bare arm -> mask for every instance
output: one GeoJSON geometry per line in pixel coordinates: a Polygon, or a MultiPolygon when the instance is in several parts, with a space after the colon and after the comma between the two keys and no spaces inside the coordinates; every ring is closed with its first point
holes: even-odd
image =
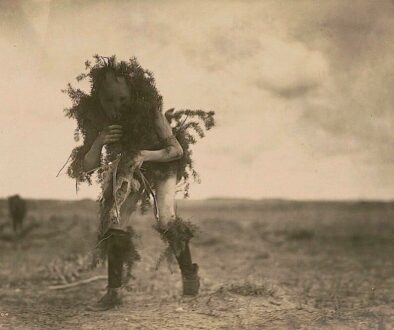
{"type": "Polygon", "coordinates": [[[83,164],[83,169],[86,173],[94,169],[100,165],[100,161],[102,148],[103,146],[99,140],[100,139],[96,139],[87,153],[85,154],[83,164]]]}
{"type": "Polygon", "coordinates": [[[158,150],[141,150],[141,156],[144,161],[167,162],[181,158],[183,155],[183,150],[181,146],[173,134],[172,129],[165,117],[160,111],[157,111],[155,119],[155,128],[158,135],[163,142],[164,140],[165,148],[158,150]]]}
{"type": "Polygon", "coordinates": [[[122,135],[122,127],[119,125],[111,125],[103,130],[98,135],[97,133],[89,139],[91,141],[87,141],[87,145],[91,145],[89,151],[85,154],[83,164],[83,171],[87,172],[91,171],[96,168],[100,165],[101,152],[104,145],[107,144],[118,142],[122,135]]]}

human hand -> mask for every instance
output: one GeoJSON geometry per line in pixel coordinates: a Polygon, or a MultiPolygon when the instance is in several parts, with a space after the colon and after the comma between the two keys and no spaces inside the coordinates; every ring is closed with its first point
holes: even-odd
{"type": "Polygon", "coordinates": [[[120,140],[123,135],[123,130],[121,125],[110,125],[103,129],[99,134],[97,138],[100,144],[103,145],[115,143],[120,141],[120,140]]]}

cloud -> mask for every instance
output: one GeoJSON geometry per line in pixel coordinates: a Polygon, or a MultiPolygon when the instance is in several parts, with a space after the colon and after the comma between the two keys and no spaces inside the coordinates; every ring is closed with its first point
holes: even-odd
{"type": "Polygon", "coordinates": [[[254,31],[249,27],[245,27],[243,23],[250,14],[246,12],[245,16],[238,17],[219,27],[211,26],[193,35],[193,39],[189,41],[188,38],[180,39],[180,47],[187,59],[197,66],[205,68],[208,73],[225,72],[234,76],[236,81],[241,81],[272,93],[278,97],[289,99],[301,97],[318,87],[327,76],[329,69],[328,63],[321,52],[311,49],[301,42],[290,40],[279,34],[264,34],[265,27],[260,27],[261,30],[254,31]]]}
{"type": "Polygon", "coordinates": [[[294,86],[270,86],[269,84],[265,83],[261,83],[257,82],[257,86],[269,90],[274,94],[280,97],[287,99],[291,99],[305,96],[306,95],[318,87],[318,84],[315,82],[309,82],[305,81],[307,82],[297,82],[299,83],[292,85],[294,86]]]}
{"type": "MultiPolygon", "coordinates": [[[[325,197],[392,196],[394,186],[390,174],[392,170],[393,106],[392,43],[387,35],[393,24],[389,20],[389,7],[384,0],[378,5],[360,1],[348,4],[341,1],[313,2],[266,1],[262,2],[229,1],[169,2],[147,1],[58,1],[40,2],[35,10],[33,3],[19,7],[24,13],[21,20],[14,18],[0,34],[4,37],[0,59],[10,65],[3,68],[1,86],[2,118],[2,150],[11,155],[9,163],[1,164],[8,175],[2,175],[2,194],[15,189],[30,195],[74,197],[73,182],[46,177],[46,173],[56,173],[74,145],[72,137],[73,123],[62,117],[62,108],[70,103],[59,91],[83,69],[83,62],[94,53],[108,55],[116,53],[121,60],[136,55],[144,67],[153,71],[167,107],[216,110],[218,124],[195,149],[195,160],[203,178],[203,185],[195,187],[196,197],[220,195],[224,187],[228,195],[254,196],[325,197]],[[14,39],[25,47],[9,47],[14,39]],[[28,30],[35,32],[31,39],[28,30]]],[[[83,190],[83,196],[96,196],[91,191],[83,190]]]]}
{"type": "Polygon", "coordinates": [[[287,99],[292,99],[304,96],[315,89],[320,86],[327,77],[329,70],[327,62],[322,54],[316,51],[310,50],[302,44],[298,42],[292,42],[285,40],[271,38],[262,41],[262,52],[255,58],[249,78],[255,81],[255,85],[259,88],[265,89],[271,92],[275,95],[287,99]]]}
{"type": "Polygon", "coordinates": [[[394,46],[392,35],[394,24],[389,14],[393,9],[393,2],[383,1],[377,5],[373,3],[361,1],[350,5],[342,2],[335,2],[322,10],[316,11],[304,22],[297,22],[297,39],[325,54],[331,69],[330,74],[319,94],[305,99],[305,105],[301,120],[305,120],[305,127],[308,132],[307,137],[311,141],[322,146],[327,144],[323,141],[319,140],[318,135],[314,135],[312,131],[324,130],[326,134],[325,140],[338,141],[337,147],[332,149],[338,153],[354,151],[366,161],[373,162],[378,168],[389,162],[394,162],[394,155],[392,148],[394,141],[394,97],[392,91],[394,87],[394,79],[392,74],[394,46]],[[352,15],[347,15],[351,9],[352,15]],[[313,129],[314,124],[317,129],[313,129]]]}
{"type": "Polygon", "coordinates": [[[316,48],[323,49],[330,57],[333,64],[339,69],[352,70],[355,64],[370,60],[372,55],[380,50],[386,51],[390,41],[393,29],[392,13],[394,9],[394,3],[389,0],[381,0],[379,4],[368,1],[358,1],[354,3],[339,1],[333,1],[321,3],[304,8],[303,21],[296,20],[294,28],[296,37],[305,43],[314,45],[316,48]],[[309,12],[305,12],[305,8],[309,8],[309,12]]]}

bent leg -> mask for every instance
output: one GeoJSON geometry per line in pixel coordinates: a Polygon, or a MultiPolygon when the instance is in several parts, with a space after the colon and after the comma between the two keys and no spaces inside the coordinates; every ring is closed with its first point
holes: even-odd
{"type": "Polygon", "coordinates": [[[158,182],[156,188],[156,195],[159,213],[160,221],[164,223],[167,223],[172,220],[176,219],[176,210],[175,199],[177,180],[175,173],[169,177],[158,182]]]}
{"type": "Polygon", "coordinates": [[[137,209],[138,195],[136,194],[130,194],[123,204],[120,210],[120,219],[119,223],[110,223],[108,231],[106,233],[106,237],[108,237],[107,246],[108,272],[108,288],[118,288],[127,283],[131,276],[131,270],[134,263],[140,259],[133,242],[134,238],[134,233],[132,229],[132,220],[137,209]],[[124,274],[124,267],[126,267],[127,272],[124,274]]]}
{"type": "Polygon", "coordinates": [[[190,230],[190,234],[185,236],[183,242],[176,242],[176,236],[183,235],[178,231],[187,231],[187,228],[176,228],[175,225],[171,229],[171,224],[175,224],[177,218],[176,213],[176,206],[175,199],[177,179],[175,174],[168,178],[159,182],[156,188],[156,194],[158,206],[160,223],[165,227],[170,226],[168,234],[174,237],[168,237],[173,240],[173,249],[181,270],[188,271],[186,270],[191,269],[192,265],[190,250],[188,243],[192,235],[190,230]],[[175,232],[171,232],[172,229],[175,232]]]}
{"type": "Polygon", "coordinates": [[[198,268],[197,264],[193,264],[190,251],[189,242],[193,235],[193,231],[189,224],[183,221],[176,213],[175,199],[177,179],[175,174],[168,178],[160,181],[156,187],[156,196],[158,205],[159,217],[159,224],[155,227],[169,245],[178,262],[178,264],[182,274],[183,284],[183,293],[186,295],[195,295],[198,293],[199,285],[199,278],[197,274],[198,268]]]}
{"type": "Polygon", "coordinates": [[[122,243],[122,237],[115,232],[115,230],[109,230],[108,234],[113,235],[109,238],[108,247],[108,288],[120,288],[122,284],[122,273],[123,265],[122,250],[124,247],[122,243]]]}

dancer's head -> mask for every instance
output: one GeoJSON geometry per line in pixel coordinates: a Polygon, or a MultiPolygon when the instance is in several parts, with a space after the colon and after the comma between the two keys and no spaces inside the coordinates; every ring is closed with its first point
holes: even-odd
{"type": "Polygon", "coordinates": [[[128,61],[116,61],[115,56],[107,57],[103,57],[96,55],[94,58],[95,62],[93,66],[89,61],[84,62],[88,73],[81,74],[77,78],[78,81],[88,78],[90,85],[90,93],[86,93],[69,85],[65,92],[69,95],[73,102],[73,107],[67,110],[67,116],[76,118],[81,126],[86,124],[86,118],[91,122],[96,122],[96,126],[101,126],[100,121],[104,120],[102,114],[111,121],[118,123],[126,112],[129,117],[136,113],[146,115],[151,114],[157,110],[162,111],[162,98],[155,85],[155,81],[152,73],[147,70],[143,69],[134,57],[128,61]]]}
{"type": "Polygon", "coordinates": [[[101,83],[98,90],[98,97],[101,107],[108,118],[115,121],[119,120],[124,112],[131,108],[131,96],[130,87],[125,77],[121,76],[117,76],[114,71],[108,70],[105,74],[101,83]]]}

